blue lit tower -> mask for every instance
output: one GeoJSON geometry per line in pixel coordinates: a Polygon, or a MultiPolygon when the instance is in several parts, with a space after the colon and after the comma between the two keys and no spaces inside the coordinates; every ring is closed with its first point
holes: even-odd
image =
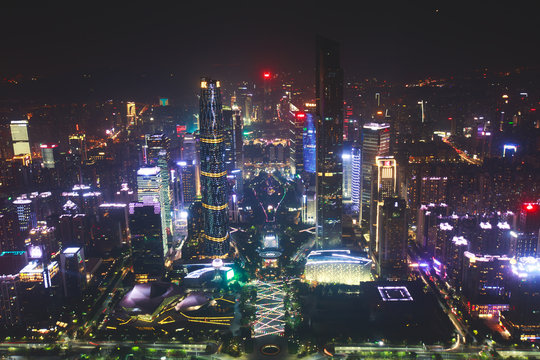
{"type": "Polygon", "coordinates": [[[306,113],[306,118],[304,130],[303,135],[303,156],[304,170],[308,173],[316,173],[316,132],[314,120],[312,114],[306,113]]]}
{"type": "Polygon", "coordinates": [[[220,82],[206,78],[201,79],[200,112],[199,120],[200,124],[200,156],[201,172],[200,176],[204,225],[204,233],[203,237],[205,245],[204,255],[211,257],[225,257],[229,249],[228,216],[228,193],[227,174],[225,162],[225,155],[220,82]]]}
{"type": "Polygon", "coordinates": [[[342,212],[342,179],[343,175],[342,156],[343,130],[343,72],[340,66],[339,53],[339,43],[317,36],[316,49],[316,117],[317,125],[316,129],[317,147],[317,230],[318,246],[322,248],[333,248],[341,245],[342,226],[341,222],[342,212]]]}

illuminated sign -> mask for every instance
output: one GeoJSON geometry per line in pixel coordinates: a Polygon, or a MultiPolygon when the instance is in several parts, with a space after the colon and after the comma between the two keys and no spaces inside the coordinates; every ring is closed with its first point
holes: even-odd
{"type": "Polygon", "coordinates": [[[185,133],[187,128],[186,125],[176,125],[176,130],[178,138],[179,137],[181,137],[181,134],[185,133]]]}

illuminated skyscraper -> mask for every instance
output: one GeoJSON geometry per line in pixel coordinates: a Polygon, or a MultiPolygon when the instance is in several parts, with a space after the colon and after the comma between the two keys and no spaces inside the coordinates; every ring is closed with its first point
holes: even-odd
{"type": "Polygon", "coordinates": [[[13,152],[15,156],[31,154],[29,142],[28,131],[28,120],[19,120],[17,121],[11,121],[10,127],[13,145],[13,152]]]}
{"type": "Polygon", "coordinates": [[[272,79],[273,77],[271,73],[266,70],[263,74],[263,102],[262,117],[262,121],[267,124],[274,122],[276,115],[276,110],[274,106],[274,101],[273,97],[274,97],[272,86],[272,79]]]}
{"type": "Polygon", "coordinates": [[[238,169],[242,171],[244,166],[244,162],[243,139],[243,123],[241,115],[240,110],[235,110],[233,116],[233,135],[232,139],[233,151],[234,155],[233,157],[234,163],[233,170],[238,169]]]}
{"type": "Polygon", "coordinates": [[[156,134],[152,135],[145,135],[146,162],[149,166],[158,166],[158,163],[161,158],[165,157],[165,161],[168,162],[170,159],[169,146],[170,140],[163,134],[156,134]]]}
{"type": "Polygon", "coordinates": [[[76,162],[81,162],[87,159],[86,136],[84,133],[78,133],[76,134],[70,135],[68,139],[69,143],[69,151],[72,156],[76,162]]]}
{"type": "Polygon", "coordinates": [[[143,168],[139,169],[137,173],[138,199],[139,202],[150,204],[159,202],[160,190],[161,182],[160,171],[159,167],[151,167],[147,168],[143,168]]]}
{"type": "Polygon", "coordinates": [[[382,157],[377,156],[375,162],[375,164],[372,168],[372,181],[370,226],[370,248],[372,252],[378,249],[380,238],[379,227],[378,225],[381,217],[382,207],[386,198],[392,197],[397,195],[397,168],[396,161],[393,156],[382,157]]]}
{"type": "Polygon", "coordinates": [[[342,155],[343,169],[343,203],[350,203],[352,198],[352,148],[350,143],[344,145],[342,155]]]}
{"type": "MultiPolygon", "coordinates": [[[[165,188],[163,184],[162,171],[160,167],[140,168],[137,173],[138,195],[138,201],[146,205],[153,205],[158,204],[161,212],[161,226],[163,243],[163,247],[167,250],[167,246],[171,227],[170,202],[167,202],[167,198],[168,192],[164,190],[165,188]]],[[[168,181],[168,176],[165,180],[168,181]]]]}
{"type": "Polygon", "coordinates": [[[196,161],[182,161],[178,162],[178,167],[180,180],[181,184],[180,195],[180,200],[186,209],[192,203],[196,200],[197,193],[196,190],[197,190],[198,176],[196,161]]]}
{"type": "Polygon", "coordinates": [[[353,207],[352,207],[354,212],[357,213],[360,208],[361,186],[361,174],[362,170],[361,165],[361,150],[357,145],[353,145],[351,153],[352,161],[351,186],[351,200],[353,207]]]}
{"type": "Polygon", "coordinates": [[[395,197],[385,198],[381,211],[381,217],[379,223],[380,240],[378,250],[378,272],[380,277],[386,279],[402,279],[406,278],[407,264],[407,229],[406,206],[405,200],[395,197]]]}
{"type": "Polygon", "coordinates": [[[159,203],[151,204],[131,203],[129,206],[129,226],[131,233],[131,241],[133,265],[133,269],[136,281],[141,283],[158,280],[164,273],[164,268],[165,256],[167,249],[162,239],[162,231],[161,226],[162,220],[159,203]]]}
{"type": "Polygon", "coordinates": [[[62,278],[63,282],[64,294],[67,297],[72,297],[79,298],[86,285],[86,273],[84,251],[83,247],[68,247],[63,250],[60,256],[62,278]]]}
{"type": "Polygon", "coordinates": [[[317,36],[316,49],[316,105],[317,128],[316,132],[317,140],[317,234],[319,248],[333,248],[341,244],[342,230],[341,218],[342,214],[342,179],[343,175],[342,156],[343,130],[343,73],[340,66],[339,43],[317,36]]]}
{"type": "Polygon", "coordinates": [[[97,225],[95,228],[95,245],[100,252],[107,252],[119,247],[123,244],[128,243],[129,234],[128,225],[128,207],[126,204],[107,203],[99,205],[99,216],[97,225]]]}
{"type": "Polygon", "coordinates": [[[227,172],[225,166],[225,155],[220,85],[219,81],[203,78],[201,82],[200,111],[200,144],[201,185],[204,225],[205,255],[212,257],[225,257],[229,250],[228,205],[228,195],[227,172]]]}
{"type": "Polygon", "coordinates": [[[42,144],[40,145],[42,156],[42,163],[43,167],[47,169],[51,169],[55,168],[57,161],[58,161],[57,144],[42,144]]]}
{"type": "Polygon", "coordinates": [[[248,126],[251,125],[252,119],[253,106],[252,103],[253,103],[252,94],[246,94],[244,102],[243,113],[243,121],[244,125],[248,126]]]}
{"type": "Polygon", "coordinates": [[[127,126],[136,125],[136,106],[134,102],[127,102],[127,115],[126,113],[127,119],[127,126]]]}
{"type": "Polygon", "coordinates": [[[521,209],[519,219],[519,223],[518,230],[520,231],[527,232],[538,233],[540,226],[540,203],[523,203],[521,209]]]}
{"type": "Polygon", "coordinates": [[[538,257],[540,254],[540,203],[522,203],[517,231],[511,231],[511,242],[510,246],[512,255],[517,258],[526,257],[538,257]]]}
{"type": "Polygon", "coordinates": [[[199,141],[195,135],[191,134],[184,134],[182,142],[182,147],[181,160],[187,163],[187,165],[192,164],[195,177],[195,196],[201,196],[200,173],[200,159],[198,154],[200,145],[199,146],[199,141]]]}
{"type": "Polygon", "coordinates": [[[305,123],[306,119],[306,114],[302,112],[299,112],[295,114],[290,116],[290,126],[289,130],[290,150],[290,156],[291,170],[292,174],[301,174],[304,169],[304,143],[303,143],[305,123]]]}
{"type": "Polygon", "coordinates": [[[225,168],[229,173],[235,166],[233,146],[233,119],[234,111],[228,107],[222,110],[223,128],[224,141],[225,157],[225,168]]]}
{"type": "Polygon", "coordinates": [[[306,117],[305,126],[303,130],[303,158],[304,170],[308,173],[316,173],[316,131],[313,114],[306,113],[306,117]]]}
{"type": "Polygon", "coordinates": [[[36,216],[33,210],[33,204],[32,200],[24,198],[18,198],[12,203],[15,207],[17,215],[19,226],[19,231],[23,232],[35,226],[36,224],[36,216]]]}
{"type": "Polygon", "coordinates": [[[372,184],[372,166],[375,165],[375,160],[377,156],[385,156],[389,154],[390,133],[389,129],[390,125],[388,124],[368,123],[363,126],[362,133],[362,181],[361,198],[360,221],[369,221],[372,184]]]}

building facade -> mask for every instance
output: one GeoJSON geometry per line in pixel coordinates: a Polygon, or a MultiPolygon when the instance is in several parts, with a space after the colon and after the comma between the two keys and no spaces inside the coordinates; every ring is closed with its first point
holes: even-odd
{"type": "Polygon", "coordinates": [[[220,82],[211,79],[203,78],[201,82],[200,111],[199,119],[200,123],[200,142],[201,188],[204,224],[205,255],[211,257],[225,257],[229,250],[228,203],[228,191],[227,174],[225,160],[225,150],[222,115],[220,82]]]}
{"type": "Polygon", "coordinates": [[[318,36],[316,47],[316,117],[317,125],[316,129],[317,147],[317,235],[318,247],[325,249],[337,247],[341,244],[342,232],[342,185],[343,171],[342,156],[343,134],[343,72],[340,66],[340,48],[339,43],[318,36]]]}

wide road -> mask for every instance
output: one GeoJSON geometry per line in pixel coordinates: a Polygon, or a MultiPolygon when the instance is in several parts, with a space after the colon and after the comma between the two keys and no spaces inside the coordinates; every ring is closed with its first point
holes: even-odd
{"type": "Polygon", "coordinates": [[[448,138],[444,137],[443,141],[454,149],[460,157],[463,160],[473,165],[480,165],[482,164],[482,160],[477,158],[473,158],[471,157],[466,153],[462,150],[456,147],[448,138]]]}

